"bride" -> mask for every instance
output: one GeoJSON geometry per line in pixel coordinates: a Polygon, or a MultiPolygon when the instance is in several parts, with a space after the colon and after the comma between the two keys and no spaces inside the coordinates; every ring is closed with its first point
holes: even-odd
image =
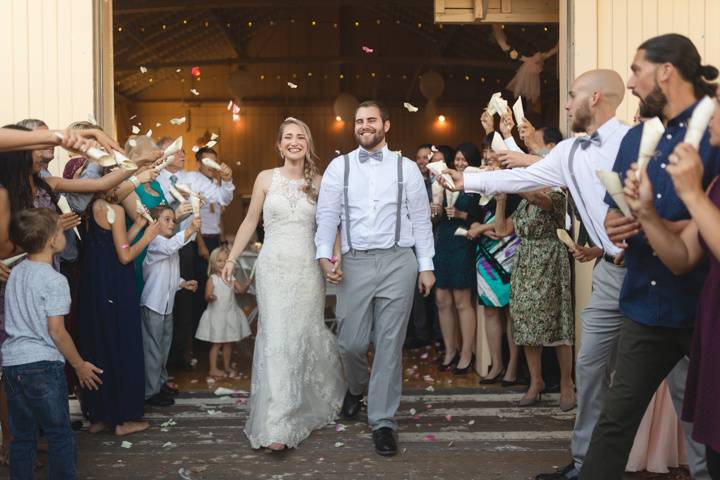
{"type": "Polygon", "coordinates": [[[280,126],[276,145],[284,162],[282,167],[260,172],[255,181],[248,212],[237,233],[222,275],[225,282],[231,282],[238,257],[244,250],[257,226],[261,211],[264,219],[265,241],[256,263],[256,286],[259,320],[253,360],[249,416],[244,430],[253,449],[264,447],[274,450],[297,447],[313,430],[324,426],[335,419],[346,391],[335,337],[324,325],[325,284],[321,271],[315,259],[314,235],[316,202],[320,180],[315,163],[316,155],[310,130],[304,122],[290,116],[280,126]]]}

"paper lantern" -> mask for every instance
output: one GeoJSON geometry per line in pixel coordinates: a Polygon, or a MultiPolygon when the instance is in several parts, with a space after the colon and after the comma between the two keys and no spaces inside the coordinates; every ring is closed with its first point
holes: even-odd
{"type": "Polygon", "coordinates": [[[423,74],[419,84],[420,91],[425,98],[432,101],[437,99],[442,95],[445,86],[443,77],[435,71],[431,70],[423,74]]]}

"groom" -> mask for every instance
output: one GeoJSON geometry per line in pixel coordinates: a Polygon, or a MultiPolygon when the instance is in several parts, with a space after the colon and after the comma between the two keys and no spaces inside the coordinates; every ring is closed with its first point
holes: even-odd
{"type": "Polygon", "coordinates": [[[323,175],[317,206],[316,256],[327,280],[338,285],[337,300],[338,340],[348,387],[341,413],[346,418],[354,418],[359,412],[364,391],[368,388],[368,421],[372,428],[375,450],[380,455],[391,456],[397,453],[395,413],[400,403],[402,380],[402,348],[413,300],[416,278],[420,292],[427,297],[435,281],[432,259],[434,250],[430,213],[424,181],[415,163],[388,148],[385,137],[390,128],[388,109],[376,100],[360,103],[355,116],[355,136],[361,147],[332,161],[323,175]],[[333,264],[332,257],[338,224],[342,226],[342,259],[333,264]],[[371,342],[374,346],[374,358],[371,372],[368,363],[368,350],[371,342]]]}

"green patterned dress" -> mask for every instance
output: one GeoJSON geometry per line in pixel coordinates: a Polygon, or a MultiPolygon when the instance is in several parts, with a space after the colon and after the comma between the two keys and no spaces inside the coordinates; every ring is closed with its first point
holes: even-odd
{"type": "Polygon", "coordinates": [[[557,238],[556,230],[565,227],[566,203],[566,195],[561,191],[552,190],[548,193],[552,202],[552,211],[546,211],[523,200],[513,216],[516,233],[522,239],[516,255],[511,279],[510,300],[510,312],[513,319],[515,343],[519,345],[537,346],[561,344],[572,344],[574,337],[574,325],[572,305],[570,264],[567,249],[557,238]]]}

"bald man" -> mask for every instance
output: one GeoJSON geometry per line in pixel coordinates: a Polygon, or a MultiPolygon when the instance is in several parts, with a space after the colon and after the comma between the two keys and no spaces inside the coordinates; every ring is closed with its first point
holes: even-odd
{"type": "MultiPolygon", "coordinates": [[[[615,118],[616,109],[623,99],[625,90],[624,82],[616,72],[609,70],[592,70],[581,75],[574,81],[566,107],[573,131],[588,135],[562,141],[544,158],[527,168],[463,174],[450,170],[456,190],[485,194],[526,192],[547,187],[568,188],[577,206],[577,210],[594,244],[604,249],[603,260],[597,263],[593,271],[593,287],[591,299],[582,313],[582,345],[576,362],[577,392],[577,415],[571,442],[572,462],[560,472],[537,475],[536,480],[577,479],[609,385],[610,372],[621,327],[625,318],[619,307],[620,290],[625,276],[621,250],[608,237],[603,225],[609,207],[604,201],[605,189],[596,176],[596,170],[611,171],[622,141],[629,128],[615,118]]],[[[547,302],[556,301],[548,297],[547,302]]]]}

